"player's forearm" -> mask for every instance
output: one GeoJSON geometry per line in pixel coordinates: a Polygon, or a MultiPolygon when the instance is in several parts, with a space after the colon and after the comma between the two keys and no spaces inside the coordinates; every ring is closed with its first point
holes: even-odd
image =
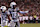
{"type": "Polygon", "coordinates": [[[10,16],[11,21],[12,19],[12,17],[10,16]]]}
{"type": "Polygon", "coordinates": [[[11,20],[11,16],[9,15],[8,14],[8,19],[11,20]]]}

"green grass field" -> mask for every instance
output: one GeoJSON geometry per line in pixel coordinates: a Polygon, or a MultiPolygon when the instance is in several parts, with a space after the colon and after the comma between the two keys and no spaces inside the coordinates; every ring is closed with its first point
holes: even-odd
{"type": "MultiPolygon", "coordinates": [[[[29,24],[20,24],[20,27],[40,27],[40,23],[36,24],[38,23],[31,23],[29,24]]],[[[7,27],[6,25],[5,27],[7,27]]]]}

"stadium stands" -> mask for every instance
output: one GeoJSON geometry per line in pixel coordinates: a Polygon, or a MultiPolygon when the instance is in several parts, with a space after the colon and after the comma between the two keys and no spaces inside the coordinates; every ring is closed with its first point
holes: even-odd
{"type": "MultiPolygon", "coordinates": [[[[23,14],[19,13],[20,15],[19,16],[23,17],[23,15],[25,18],[23,19],[27,18],[27,17],[24,16],[29,16],[28,17],[28,20],[26,21],[30,22],[34,22],[33,23],[38,21],[39,23],[40,21],[40,0],[15,0],[16,4],[17,2],[17,8],[18,6],[20,10],[18,11],[28,11],[28,13],[23,14]]],[[[4,5],[7,6],[8,9],[10,7],[10,3],[14,0],[0,0],[0,6],[4,5]]],[[[22,19],[22,18],[21,17],[21,19],[22,19]]]]}

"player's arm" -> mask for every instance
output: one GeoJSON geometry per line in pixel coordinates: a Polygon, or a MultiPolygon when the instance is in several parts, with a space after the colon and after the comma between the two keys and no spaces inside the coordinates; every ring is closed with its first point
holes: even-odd
{"type": "Polygon", "coordinates": [[[11,20],[12,20],[11,14],[8,12],[7,13],[8,19],[11,20]]]}

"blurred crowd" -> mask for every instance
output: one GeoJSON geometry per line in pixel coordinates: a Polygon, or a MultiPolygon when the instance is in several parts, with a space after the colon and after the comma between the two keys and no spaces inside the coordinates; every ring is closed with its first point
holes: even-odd
{"type": "MultiPolygon", "coordinates": [[[[28,20],[29,18],[30,20],[29,16],[30,17],[34,19],[37,18],[35,19],[39,20],[40,23],[40,0],[14,0],[17,4],[17,6],[19,9],[19,11],[24,11],[22,12],[26,11],[28,13],[21,14],[23,13],[19,13],[21,17],[25,16],[28,16],[28,20]]],[[[0,0],[0,6],[4,5],[8,8],[10,8],[10,4],[13,0],[0,0]]],[[[27,17],[26,17],[26,18],[27,18],[27,17]]]]}

